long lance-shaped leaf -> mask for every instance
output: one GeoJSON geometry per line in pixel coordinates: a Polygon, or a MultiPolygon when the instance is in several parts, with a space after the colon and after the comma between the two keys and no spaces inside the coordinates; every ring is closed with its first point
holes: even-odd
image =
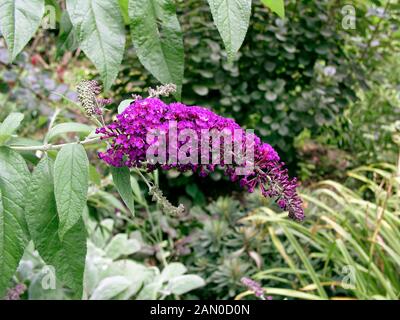
{"type": "Polygon", "coordinates": [[[27,199],[26,212],[26,218],[31,236],[37,250],[44,261],[49,265],[53,266],[56,274],[56,279],[72,289],[75,298],[81,298],[83,290],[83,278],[85,265],[86,249],[86,229],[81,218],[65,235],[62,242],[59,236],[59,220],[54,193],[54,181],[53,177],[54,165],[53,160],[45,156],[39,163],[33,172],[27,199]]]}
{"type": "Polygon", "coordinates": [[[228,55],[228,59],[232,60],[240,48],[245,38],[249,25],[251,13],[251,8],[252,0],[208,0],[214,22],[223,40],[228,55]]]}
{"type": "Polygon", "coordinates": [[[125,47],[125,31],[123,19],[119,6],[118,0],[67,0],[67,9],[72,23],[78,33],[79,37],[80,46],[84,52],[94,64],[100,73],[106,90],[108,90],[117,76],[122,60],[125,47]]]}
{"type": "Polygon", "coordinates": [[[63,147],[59,152],[56,159],[54,169],[54,188],[58,214],[60,219],[59,234],[63,241],[64,235],[81,219],[84,208],[86,206],[89,174],[89,163],[86,152],[83,146],[79,144],[71,144],[63,147]]]}
{"type": "Polygon", "coordinates": [[[24,214],[24,209],[26,198],[27,189],[30,179],[30,173],[24,160],[21,156],[10,149],[6,147],[0,147],[0,191],[1,195],[0,200],[1,204],[0,215],[0,298],[2,298],[19,263],[29,239],[29,235],[24,214]]]}
{"type": "Polygon", "coordinates": [[[162,83],[173,83],[177,85],[177,97],[179,100],[183,81],[184,65],[184,52],[181,27],[177,18],[175,5],[173,0],[129,0],[129,13],[131,21],[131,29],[132,39],[141,63],[162,83]]]}
{"type": "Polygon", "coordinates": [[[133,215],[134,215],[135,211],[134,204],[134,200],[133,193],[131,185],[130,172],[128,168],[127,167],[123,167],[119,168],[112,167],[112,170],[111,170],[114,183],[122,199],[133,215]]]}

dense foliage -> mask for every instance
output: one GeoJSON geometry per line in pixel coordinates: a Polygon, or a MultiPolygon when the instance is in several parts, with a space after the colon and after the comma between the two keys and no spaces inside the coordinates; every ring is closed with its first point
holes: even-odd
{"type": "MultiPolygon", "coordinates": [[[[399,17],[393,14],[383,19],[381,11],[368,11],[368,7],[360,4],[357,10],[357,30],[345,30],[342,26],[343,17],[341,13],[342,3],[324,0],[310,2],[286,1],[286,19],[281,19],[260,4],[255,3],[248,33],[236,59],[230,64],[207,5],[198,1],[188,1],[178,7],[181,12],[179,16],[185,36],[185,69],[182,99],[187,104],[206,105],[223,114],[232,117],[242,125],[253,129],[285,155],[285,161],[295,168],[300,160],[295,158],[295,138],[305,131],[313,137],[329,132],[334,135],[338,116],[344,116],[348,105],[359,100],[358,95],[367,94],[367,88],[380,85],[382,79],[377,75],[371,76],[370,72],[392,57],[393,41],[398,41],[398,34],[394,28],[399,22],[399,17]]],[[[153,84],[152,80],[137,63],[128,56],[126,63],[129,68],[122,70],[123,77],[119,78],[114,90],[121,92],[126,90],[141,93],[144,86],[153,84]]],[[[343,142],[335,136],[330,143],[343,148],[343,142]]],[[[348,120],[341,124],[343,131],[348,130],[348,120]]]]}
{"type": "Polygon", "coordinates": [[[184,101],[200,105],[207,104],[213,108],[230,116],[250,128],[255,128],[275,146],[289,155],[288,161],[295,161],[289,157],[293,154],[293,140],[302,130],[309,129],[314,136],[322,127],[333,123],[336,116],[343,113],[345,107],[355,96],[355,80],[350,66],[354,57],[348,55],[344,52],[347,33],[340,27],[341,21],[337,6],[328,1],[319,1],[307,2],[289,1],[287,8],[287,19],[283,20],[269,13],[267,9],[259,5],[255,6],[249,32],[246,38],[238,59],[233,65],[227,62],[217,34],[213,28],[207,9],[196,1],[192,1],[190,6],[185,6],[184,22],[183,27],[189,35],[184,39],[189,52],[185,76],[184,101]]]}

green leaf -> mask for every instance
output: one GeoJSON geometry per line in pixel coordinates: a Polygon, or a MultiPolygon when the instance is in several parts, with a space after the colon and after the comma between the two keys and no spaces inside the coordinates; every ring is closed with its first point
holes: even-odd
{"type": "Polygon", "coordinates": [[[283,297],[289,297],[296,298],[304,300],[321,300],[325,299],[321,297],[316,295],[306,293],[296,290],[289,289],[271,288],[264,288],[265,292],[266,292],[270,295],[279,295],[283,297]]]}
{"type": "Polygon", "coordinates": [[[128,289],[131,283],[128,279],[122,276],[114,276],[103,279],[95,290],[89,300],[109,300],[115,297],[119,294],[128,289]]]}
{"type": "Polygon", "coordinates": [[[313,282],[316,286],[317,289],[320,296],[324,298],[328,298],[328,297],[323,286],[322,285],[317,273],[314,268],[309,258],[303,249],[299,242],[293,234],[287,227],[282,225],[281,227],[286,236],[293,247],[295,252],[297,253],[299,257],[302,261],[306,270],[308,271],[308,274],[313,281],[313,282]]]}
{"type": "Polygon", "coordinates": [[[121,11],[125,24],[129,24],[130,22],[129,14],[128,12],[129,0],[118,0],[120,7],[121,11]]]}
{"type": "Polygon", "coordinates": [[[0,191],[1,195],[0,200],[1,203],[0,208],[0,297],[3,297],[13,275],[14,275],[29,239],[29,234],[24,214],[27,189],[30,179],[30,173],[24,160],[19,154],[6,147],[0,147],[0,191]]]}
{"type": "Polygon", "coordinates": [[[87,197],[89,170],[89,163],[86,152],[83,146],[79,144],[71,144],[63,147],[59,152],[56,159],[54,169],[54,188],[58,214],[60,219],[59,234],[62,241],[65,234],[69,230],[81,219],[84,208],[86,204],[87,197]]]}
{"type": "Polygon", "coordinates": [[[21,113],[12,113],[7,116],[7,118],[0,125],[0,144],[4,144],[12,135],[19,126],[24,117],[25,116],[21,113]]]}
{"type": "Polygon", "coordinates": [[[1,29],[8,47],[10,58],[10,62],[12,62],[33,36],[40,24],[45,11],[45,5],[44,0],[31,0],[27,1],[17,0],[2,0],[0,3],[0,23],[1,29]]]}
{"type": "Polygon", "coordinates": [[[187,184],[185,190],[189,196],[190,195],[192,197],[196,205],[202,206],[206,204],[206,200],[205,197],[203,193],[196,184],[187,184]]]}
{"type": "Polygon", "coordinates": [[[26,218],[31,236],[37,250],[45,263],[54,267],[56,274],[56,278],[61,280],[65,285],[72,289],[75,298],[81,298],[83,290],[83,277],[85,265],[86,249],[86,229],[81,218],[65,235],[63,241],[60,240],[59,233],[59,221],[54,193],[54,180],[53,178],[54,166],[53,160],[45,156],[39,163],[33,172],[28,194],[26,208],[26,218]]]}
{"type": "Polygon", "coordinates": [[[123,112],[133,101],[134,103],[134,100],[132,99],[129,99],[125,100],[121,101],[121,102],[118,107],[118,112],[119,114],[123,112]]]}
{"type": "Polygon", "coordinates": [[[131,177],[131,187],[136,198],[136,200],[142,204],[143,204],[143,197],[141,191],[140,186],[136,178],[132,176],[131,177]]]}
{"type": "Polygon", "coordinates": [[[209,92],[209,90],[207,86],[203,85],[196,85],[198,84],[194,85],[193,84],[192,88],[195,93],[201,96],[206,96],[209,92]]]}
{"type": "Polygon", "coordinates": [[[129,169],[126,167],[117,168],[112,166],[111,170],[113,178],[113,180],[118,191],[122,199],[133,215],[134,215],[135,211],[134,204],[134,199],[131,186],[130,173],[129,169]]]}
{"type": "Polygon", "coordinates": [[[61,241],[61,246],[62,250],[59,254],[59,259],[58,257],[60,272],[62,274],[61,278],[65,283],[68,286],[73,290],[73,296],[78,299],[82,297],[85,262],[87,247],[86,248],[87,235],[85,225],[81,217],[74,226],[70,229],[66,233],[61,241]]]}
{"type": "Polygon", "coordinates": [[[173,0],[129,0],[129,13],[131,20],[131,32],[134,45],[136,49],[140,61],[162,84],[173,83],[177,85],[177,91],[176,95],[178,99],[180,98],[183,79],[184,67],[184,52],[181,28],[177,17],[175,4],[173,0]]]}
{"type": "Polygon", "coordinates": [[[156,281],[145,285],[139,293],[136,299],[139,300],[156,300],[159,292],[161,290],[162,286],[162,285],[161,281],[156,281]]]}
{"type": "Polygon", "coordinates": [[[105,249],[105,250],[107,257],[111,258],[111,259],[115,260],[122,256],[126,256],[134,253],[140,250],[140,244],[138,240],[134,239],[128,239],[128,238],[127,234],[116,234],[118,235],[114,236],[110,242],[105,249]]]}
{"type": "Polygon", "coordinates": [[[102,178],[96,167],[92,165],[90,165],[89,168],[89,178],[91,182],[99,186],[101,185],[101,178],[102,178]]]}
{"type": "Polygon", "coordinates": [[[57,285],[54,289],[45,289],[42,283],[48,279],[48,274],[43,272],[36,274],[31,281],[29,285],[28,292],[28,300],[64,300],[68,299],[65,290],[61,285],[57,285]]]}
{"type": "Polygon", "coordinates": [[[169,281],[169,282],[167,290],[171,292],[173,294],[181,295],[190,291],[196,289],[205,285],[205,281],[200,277],[196,275],[184,275],[176,277],[175,277],[169,281]]]}
{"type": "Polygon", "coordinates": [[[264,5],[268,7],[274,12],[278,14],[281,18],[283,18],[285,17],[285,13],[284,0],[261,0],[264,5]]]}
{"type": "Polygon", "coordinates": [[[57,50],[56,54],[58,58],[66,51],[73,51],[77,49],[79,45],[78,42],[77,35],[76,31],[71,22],[68,12],[64,11],[61,16],[60,25],[60,29],[59,34],[57,40],[57,50]]]}
{"type": "Polygon", "coordinates": [[[119,260],[112,263],[105,273],[106,277],[117,275],[123,276],[129,280],[130,284],[129,288],[117,296],[116,299],[120,300],[124,300],[128,299],[137,293],[142,288],[143,284],[151,281],[157,275],[154,269],[145,267],[145,266],[135,262],[131,260],[119,260]]]}
{"type": "Polygon", "coordinates": [[[168,281],[173,278],[183,275],[187,270],[187,268],[181,263],[173,262],[169,264],[163,269],[163,270],[160,276],[161,281],[164,282],[168,281]]]}
{"type": "Polygon", "coordinates": [[[67,0],[67,9],[72,23],[79,35],[80,47],[100,72],[103,82],[105,90],[109,89],[116,78],[122,61],[125,47],[125,29],[121,12],[119,7],[118,0],[67,0]]]}
{"type": "Polygon", "coordinates": [[[117,209],[123,213],[126,214],[128,213],[125,206],[123,204],[118,198],[114,197],[111,193],[99,190],[95,194],[97,198],[98,196],[99,202],[99,206],[102,207],[106,208],[110,208],[110,206],[117,209]]]}
{"type": "MultiPolygon", "coordinates": [[[[28,138],[24,138],[12,136],[6,143],[7,146],[39,146],[43,145],[43,142],[35,140],[28,138]]],[[[34,152],[30,151],[20,151],[19,154],[22,155],[25,160],[29,163],[36,165],[39,161],[34,152]]]]}
{"type": "Polygon", "coordinates": [[[58,2],[58,0],[45,0],[45,4],[47,11],[46,10],[45,14],[50,14],[49,9],[50,7],[54,7],[52,9],[56,10],[55,11],[56,17],[56,21],[59,22],[61,18],[62,12],[62,10],[58,2]]]}
{"type": "Polygon", "coordinates": [[[65,123],[59,124],[55,126],[51,129],[47,135],[47,141],[50,141],[55,137],[65,133],[72,132],[76,132],[89,134],[93,129],[92,127],[84,124],[71,122],[72,123],[65,123]]]}
{"type": "Polygon", "coordinates": [[[249,25],[251,13],[251,8],[252,0],[208,0],[214,22],[223,40],[228,56],[228,60],[232,60],[240,48],[245,38],[249,25]]]}

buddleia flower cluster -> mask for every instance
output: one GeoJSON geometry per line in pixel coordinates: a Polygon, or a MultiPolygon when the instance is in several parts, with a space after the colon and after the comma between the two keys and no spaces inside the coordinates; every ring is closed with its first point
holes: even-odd
{"type": "Polygon", "coordinates": [[[78,84],[77,88],[78,98],[87,115],[89,116],[98,115],[102,115],[104,106],[109,105],[107,104],[113,103],[111,99],[98,98],[98,96],[101,92],[102,89],[99,83],[95,80],[83,80],[78,84]]]}
{"type": "MultiPolygon", "coordinates": [[[[158,98],[137,99],[121,113],[117,115],[116,120],[107,126],[97,129],[97,133],[101,135],[103,139],[109,139],[109,145],[106,151],[99,153],[99,157],[109,165],[117,167],[123,166],[140,168],[144,167],[151,171],[158,169],[166,170],[176,169],[182,172],[192,171],[204,177],[218,168],[222,168],[231,181],[238,181],[242,187],[252,193],[258,186],[264,196],[273,198],[281,209],[288,211],[289,217],[298,220],[303,220],[304,214],[301,200],[296,191],[298,184],[296,179],[289,178],[287,170],[272,146],[261,141],[259,137],[253,134],[253,143],[252,147],[254,151],[253,169],[245,174],[237,174],[237,169],[247,168],[247,161],[240,161],[236,158],[229,164],[222,154],[220,164],[182,163],[175,160],[164,163],[153,163],[148,161],[147,154],[149,148],[156,149],[160,143],[159,139],[149,139],[155,131],[163,132],[168,137],[171,129],[170,122],[176,123],[177,136],[189,128],[200,136],[204,130],[209,131],[215,130],[235,132],[239,131],[243,137],[249,135],[235,121],[218,115],[206,108],[195,106],[187,106],[181,103],[166,104],[158,98]]],[[[166,150],[167,158],[171,159],[172,153],[178,152],[187,141],[170,142],[166,150]]],[[[191,145],[186,151],[190,153],[200,150],[203,146],[191,145]]],[[[235,144],[237,135],[231,135],[231,144],[235,144]]],[[[226,141],[219,140],[225,144],[226,141]]]]}

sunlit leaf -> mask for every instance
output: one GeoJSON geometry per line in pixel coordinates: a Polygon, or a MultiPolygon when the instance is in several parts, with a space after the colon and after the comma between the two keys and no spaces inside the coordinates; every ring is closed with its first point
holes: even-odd
{"type": "Polygon", "coordinates": [[[284,18],[285,16],[285,11],[284,0],[261,0],[264,5],[268,7],[274,12],[278,14],[281,18],[284,18]]]}

